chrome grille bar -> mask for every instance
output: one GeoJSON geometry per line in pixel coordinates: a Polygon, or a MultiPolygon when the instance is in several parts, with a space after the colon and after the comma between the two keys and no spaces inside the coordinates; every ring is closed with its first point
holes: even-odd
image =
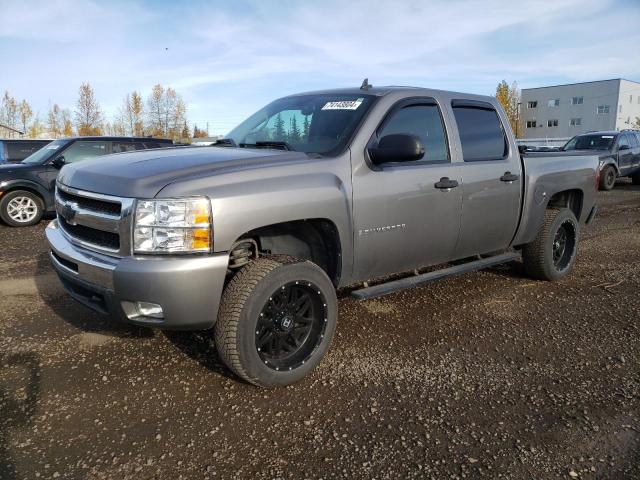
{"type": "Polygon", "coordinates": [[[55,204],[60,230],[70,242],[87,249],[117,257],[127,256],[131,254],[131,232],[132,216],[135,200],[131,198],[118,197],[85,191],[57,183],[56,187],[55,204]],[[102,241],[100,245],[91,239],[102,238],[118,238],[111,246],[102,241]],[[100,202],[104,202],[104,208],[101,208],[100,202]],[[119,210],[119,214],[113,213],[119,210]]]}

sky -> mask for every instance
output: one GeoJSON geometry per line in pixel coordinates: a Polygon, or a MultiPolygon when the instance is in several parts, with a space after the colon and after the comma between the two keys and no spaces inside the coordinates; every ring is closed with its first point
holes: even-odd
{"type": "Polygon", "coordinates": [[[258,0],[160,1],[0,0],[0,93],[7,89],[17,100],[26,99],[43,120],[52,102],[73,111],[81,82],[90,82],[107,118],[116,113],[126,93],[136,90],[146,96],[156,83],[175,88],[186,100],[188,122],[203,128],[208,122],[210,134],[223,134],[271,100],[292,93],[317,89],[360,85],[365,77],[374,85],[410,85],[492,95],[499,80],[516,81],[521,88],[615,78],[640,81],[640,0],[421,0],[339,0],[292,1],[258,0]]]}

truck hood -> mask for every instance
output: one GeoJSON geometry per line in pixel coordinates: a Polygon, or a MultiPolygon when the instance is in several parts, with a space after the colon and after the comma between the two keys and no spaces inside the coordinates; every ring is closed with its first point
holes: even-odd
{"type": "Polygon", "coordinates": [[[179,147],[115,154],[64,166],[57,179],[61,183],[81,190],[123,197],[153,198],[167,185],[187,179],[219,174],[234,171],[309,161],[310,157],[306,153],[289,151],[220,147],[179,147]]]}

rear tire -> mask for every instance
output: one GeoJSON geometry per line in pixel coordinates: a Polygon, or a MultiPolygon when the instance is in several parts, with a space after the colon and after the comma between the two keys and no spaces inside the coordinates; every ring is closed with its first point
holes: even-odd
{"type": "Polygon", "coordinates": [[[0,196],[0,218],[8,225],[14,227],[23,227],[35,225],[41,220],[44,212],[44,203],[39,196],[29,191],[21,190],[15,190],[0,196]]]}
{"type": "Polygon", "coordinates": [[[635,185],[640,185],[640,172],[636,172],[631,176],[632,182],[635,185]]]}
{"type": "Polygon", "coordinates": [[[614,167],[610,165],[603,167],[601,172],[600,181],[600,190],[610,191],[615,185],[616,178],[617,176],[616,171],[614,167]]]}
{"type": "Polygon", "coordinates": [[[535,240],[523,247],[523,256],[525,268],[529,275],[538,279],[552,281],[558,280],[568,275],[572,268],[576,258],[580,231],[578,222],[572,211],[567,208],[550,208],[546,210],[543,224],[535,240]]]}
{"type": "Polygon", "coordinates": [[[288,385],[302,379],[317,366],[329,348],[337,324],[337,300],[334,286],[324,271],[314,263],[284,256],[262,257],[252,262],[240,270],[232,279],[224,290],[215,330],[215,341],[219,355],[228,368],[247,382],[263,387],[276,387],[288,385]]]}

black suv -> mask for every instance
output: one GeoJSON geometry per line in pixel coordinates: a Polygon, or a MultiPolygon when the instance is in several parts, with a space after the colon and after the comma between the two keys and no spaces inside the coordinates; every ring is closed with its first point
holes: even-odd
{"type": "Polygon", "coordinates": [[[608,131],[588,132],[574,137],[566,143],[562,150],[567,151],[581,150],[586,151],[597,151],[600,158],[600,190],[612,190],[617,177],[631,177],[634,185],[640,185],[640,131],[632,130],[624,130],[622,131],[608,131]]]}
{"type": "Polygon", "coordinates": [[[5,163],[20,162],[35,152],[51,142],[51,140],[27,139],[0,139],[0,164],[5,163]]]}
{"type": "Polygon", "coordinates": [[[56,178],[60,169],[66,164],[85,160],[106,154],[155,148],[162,148],[174,146],[172,140],[140,137],[70,137],[51,142],[19,163],[0,165],[0,218],[9,226],[28,226],[38,223],[45,212],[54,210],[54,197],[56,178]]]}

